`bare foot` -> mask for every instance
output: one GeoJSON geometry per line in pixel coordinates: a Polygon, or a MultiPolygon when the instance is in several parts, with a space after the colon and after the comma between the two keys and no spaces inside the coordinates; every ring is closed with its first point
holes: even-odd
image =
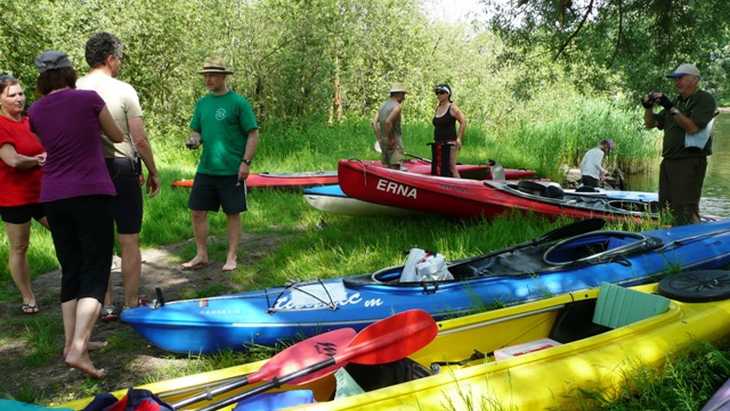
{"type": "Polygon", "coordinates": [[[208,259],[196,255],[193,259],[189,261],[182,264],[181,267],[186,270],[196,270],[201,269],[207,266],[208,264],[208,259]]]}
{"type": "Polygon", "coordinates": [[[106,374],[105,369],[99,369],[95,368],[88,355],[88,352],[86,352],[79,354],[73,351],[69,351],[64,360],[67,365],[73,368],[75,368],[81,371],[90,377],[95,379],[99,379],[103,378],[106,374]]]}
{"type": "Polygon", "coordinates": [[[222,266],[222,270],[223,272],[227,272],[234,271],[237,267],[237,263],[234,259],[234,261],[227,261],[223,267],[222,266]]]}

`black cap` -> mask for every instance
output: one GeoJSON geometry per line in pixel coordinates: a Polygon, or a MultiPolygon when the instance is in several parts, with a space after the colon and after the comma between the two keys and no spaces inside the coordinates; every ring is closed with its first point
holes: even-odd
{"type": "Polygon", "coordinates": [[[49,70],[62,68],[73,67],[71,62],[65,53],[58,51],[49,50],[42,53],[35,59],[35,64],[39,72],[42,73],[49,70]]]}

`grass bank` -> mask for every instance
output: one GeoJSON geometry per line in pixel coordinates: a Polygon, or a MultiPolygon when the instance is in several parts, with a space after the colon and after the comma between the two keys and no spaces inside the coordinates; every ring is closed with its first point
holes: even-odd
{"type": "MultiPolygon", "coordinates": [[[[561,164],[575,166],[584,152],[604,136],[617,140],[618,148],[609,160],[624,168],[654,156],[652,137],[639,127],[640,122],[635,113],[623,111],[613,104],[597,100],[576,99],[565,102],[548,116],[521,115],[521,120],[503,128],[490,125],[470,124],[460,159],[463,163],[482,163],[489,159],[496,159],[506,166],[536,169],[541,175],[556,179],[561,177],[558,169],[561,164]]],[[[270,122],[262,129],[262,140],[253,167],[254,172],[269,171],[335,170],[338,158],[378,159],[378,154],[373,149],[374,138],[367,120],[349,120],[333,126],[326,125],[324,121],[314,119],[293,123],[270,122]]],[[[183,240],[192,236],[186,204],[187,191],[170,189],[169,185],[173,180],[193,177],[199,152],[187,150],[183,144],[188,131],[158,124],[150,120],[150,134],[163,182],[163,192],[157,198],[146,200],[143,230],[141,240],[143,246],[153,247],[183,240]]],[[[252,210],[245,218],[249,230],[265,230],[273,224],[286,231],[292,229],[306,214],[306,208],[299,207],[302,198],[284,193],[267,195],[257,193],[251,196],[252,210]]],[[[57,265],[50,236],[43,228],[34,223],[29,254],[30,265],[34,275],[52,270],[57,265]]],[[[406,118],[403,126],[406,149],[409,153],[430,158],[430,149],[427,144],[432,140],[432,126],[428,123],[406,118]]],[[[7,266],[8,242],[3,228],[0,233],[0,282],[8,284],[10,278],[7,266]]],[[[225,222],[220,215],[211,220],[212,233],[218,233],[224,228],[225,222]]]]}

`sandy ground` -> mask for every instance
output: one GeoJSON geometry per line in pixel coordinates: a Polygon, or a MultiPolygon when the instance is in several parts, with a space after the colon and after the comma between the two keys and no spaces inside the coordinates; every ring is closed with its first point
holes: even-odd
{"type": "MultiPolygon", "coordinates": [[[[26,358],[33,348],[27,343],[25,329],[31,321],[37,320],[42,324],[62,324],[59,299],[61,273],[57,270],[37,277],[33,282],[33,288],[41,305],[42,314],[35,316],[27,316],[20,313],[18,304],[0,303],[0,322],[3,326],[4,341],[0,348],[0,367],[6,371],[0,373],[0,391],[21,398],[32,393],[35,398],[52,399],[56,401],[75,398],[86,378],[78,371],[69,368],[62,362],[63,335],[62,328],[58,335],[52,334],[53,340],[38,345],[58,351],[57,359],[38,366],[29,365],[26,358]]],[[[122,349],[118,344],[91,353],[95,366],[107,370],[107,376],[99,385],[102,390],[112,390],[139,384],[145,376],[159,369],[182,364],[189,360],[184,356],[174,356],[149,345],[128,326],[120,322],[105,322],[97,321],[91,340],[105,340],[122,339],[122,349]]],[[[225,289],[234,292],[241,288],[230,280],[230,273],[221,272],[222,262],[212,262],[207,268],[196,271],[184,271],[180,269],[179,251],[192,241],[188,241],[158,249],[143,249],[143,273],[141,281],[140,293],[151,299],[155,297],[154,288],[160,286],[167,301],[172,301],[197,290],[223,285],[225,289]]],[[[250,264],[268,253],[279,244],[280,239],[275,236],[243,234],[239,249],[239,267],[250,264]]],[[[112,272],[112,285],[116,303],[122,301],[123,291],[120,273],[116,267],[112,272]]]]}

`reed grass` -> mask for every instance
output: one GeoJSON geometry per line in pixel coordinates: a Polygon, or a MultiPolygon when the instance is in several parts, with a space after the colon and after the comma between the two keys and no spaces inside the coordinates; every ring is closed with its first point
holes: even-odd
{"type": "Polygon", "coordinates": [[[589,149],[596,146],[600,140],[610,138],[616,142],[617,147],[606,160],[610,168],[618,167],[627,172],[637,171],[643,169],[643,163],[657,155],[658,132],[644,129],[641,114],[635,110],[629,111],[610,101],[571,97],[554,103],[554,111],[541,118],[528,118],[497,131],[493,136],[489,136],[488,144],[496,148],[498,158],[520,161],[537,170],[539,174],[559,181],[562,177],[561,166],[575,167],[579,164],[584,153],[589,149]]]}

